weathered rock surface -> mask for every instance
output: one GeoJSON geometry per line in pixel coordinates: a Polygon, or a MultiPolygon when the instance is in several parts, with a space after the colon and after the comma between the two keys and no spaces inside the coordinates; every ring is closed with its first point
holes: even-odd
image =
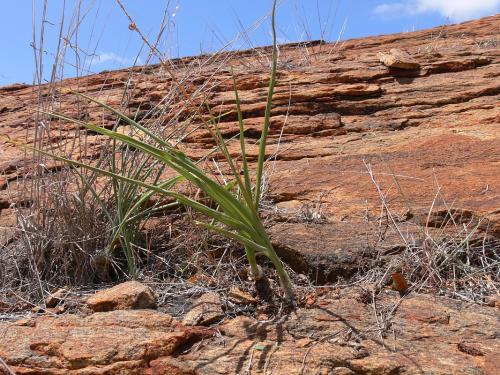
{"type": "Polygon", "coordinates": [[[0,357],[4,359],[16,374],[140,374],[151,359],[171,355],[182,347],[212,334],[211,330],[196,328],[187,329],[181,326],[169,315],[143,310],[121,310],[117,311],[97,313],[86,317],[71,315],[58,318],[45,317],[35,319],[29,322],[23,321],[19,323],[0,323],[0,357]]]}
{"type": "Polygon", "coordinates": [[[157,300],[151,288],[137,281],[129,281],[116,285],[115,287],[105,290],[100,291],[87,299],[87,304],[94,312],[102,312],[116,310],[141,309],[153,309],[157,307],[157,300]]]}
{"type": "MultiPolygon", "coordinates": [[[[498,46],[498,27],[500,15],[474,21],[416,32],[351,40],[336,45],[313,43],[307,46],[293,45],[281,47],[278,79],[272,115],[268,153],[277,157],[268,171],[269,187],[267,195],[276,204],[281,222],[272,230],[276,247],[289,259],[298,259],[297,268],[320,280],[327,281],[355,271],[367,258],[361,254],[401,246],[400,233],[390,233],[384,238],[373,238],[372,228],[379,226],[382,195],[392,215],[410,237],[421,234],[424,226],[438,228],[447,221],[449,207],[459,214],[458,226],[466,224],[475,217],[485,218],[479,230],[500,238],[500,79],[500,50],[498,46]],[[419,69],[390,69],[381,62],[378,55],[394,49],[404,51],[419,63],[419,69]],[[314,235],[302,237],[310,231],[327,236],[320,244],[314,235]],[[332,261],[343,262],[338,269],[331,268],[332,261]],[[282,229],[291,235],[281,235],[282,229]]],[[[238,132],[231,69],[235,72],[249,141],[257,140],[264,112],[269,65],[251,52],[242,53],[173,61],[186,91],[194,96],[194,104],[200,103],[199,89],[210,88],[205,96],[215,113],[233,112],[221,119],[221,131],[227,139],[238,132]]],[[[42,95],[54,94],[58,110],[68,116],[77,115],[76,103],[83,118],[110,125],[114,123],[113,117],[92,105],[64,93],[66,88],[77,88],[118,108],[125,85],[129,88],[129,111],[146,124],[173,82],[160,65],[101,73],[82,78],[64,80],[52,92],[48,86],[42,90],[42,95]]],[[[7,229],[15,224],[13,205],[29,205],[30,199],[18,192],[16,178],[33,174],[34,167],[23,151],[0,138],[0,199],[2,243],[12,240],[13,232],[7,229]]],[[[28,85],[14,85],[0,88],[0,135],[8,135],[12,140],[34,142],[34,112],[37,96],[28,85]]],[[[194,158],[205,154],[214,146],[210,135],[195,123],[186,126],[183,150],[194,158]]],[[[74,124],[59,124],[39,130],[51,135],[51,145],[72,138],[76,130],[74,124]]],[[[99,155],[103,138],[89,133],[85,141],[86,151],[94,158],[99,155]]],[[[173,106],[154,121],[169,124],[173,113],[190,111],[182,107],[186,101],[181,97],[177,106],[173,106]]],[[[247,149],[250,159],[255,160],[258,146],[251,141],[247,149]]],[[[47,162],[42,168],[57,171],[57,163],[47,162]]],[[[229,145],[230,152],[237,153],[238,144],[229,145]]],[[[83,145],[79,143],[73,151],[77,155],[83,145]]]]}
{"type": "Polygon", "coordinates": [[[367,292],[357,288],[319,294],[314,305],[307,309],[303,308],[274,322],[262,322],[243,316],[228,321],[216,330],[198,327],[188,328],[179,324],[168,315],[147,310],[126,310],[98,313],[84,317],[72,315],[56,317],[43,317],[11,323],[0,323],[0,356],[16,374],[208,374],[320,374],[496,374],[498,369],[499,335],[498,309],[493,307],[480,307],[427,295],[411,295],[401,301],[397,292],[387,290],[378,296],[376,306],[363,297],[367,292]]]}
{"type": "Polygon", "coordinates": [[[477,309],[447,300],[423,295],[413,296],[405,300],[396,308],[398,301],[397,292],[387,292],[377,303],[377,319],[372,304],[366,304],[355,291],[339,292],[334,298],[331,293],[320,297],[317,305],[309,309],[302,309],[276,324],[261,323],[245,317],[239,317],[219,328],[226,337],[224,356],[220,356],[219,349],[210,346],[201,351],[181,357],[183,363],[201,369],[200,373],[238,373],[250,368],[253,373],[273,372],[280,374],[314,374],[318,373],[333,374],[405,374],[428,373],[448,374],[463,373],[493,373],[498,362],[495,351],[499,349],[497,311],[493,308],[477,309]],[[395,312],[394,319],[386,320],[393,308],[395,312]]]}
{"type": "MultiPolygon", "coordinates": [[[[403,237],[416,238],[425,228],[427,234],[437,231],[452,217],[455,225],[464,226],[476,217],[486,218],[477,229],[500,239],[500,56],[497,15],[472,22],[410,33],[352,40],[337,45],[313,43],[306,47],[295,45],[281,47],[278,79],[272,116],[268,153],[277,157],[268,171],[269,185],[267,196],[275,204],[270,231],[278,252],[299,272],[308,274],[319,283],[353,275],[360,267],[369,267],[372,255],[406,245],[403,237]],[[381,195],[400,231],[390,227],[381,237],[381,195]]],[[[215,329],[185,326],[164,313],[128,308],[153,308],[156,300],[143,288],[130,285],[126,292],[123,285],[92,297],[89,302],[95,311],[116,310],[85,316],[42,317],[0,323],[0,356],[16,374],[368,374],[496,374],[499,367],[498,300],[490,299],[485,307],[424,295],[411,294],[402,301],[396,291],[383,291],[372,304],[370,292],[350,288],[311,297],[304,307],[276,322],[261,322],[240,316],[215,329]],[[144,291],[147,302],[138,302],[144,291]]],[[[190,58],[173,61],[188,93],[194,93],[194,104],[199,104],[198,89],[210,87],[206,97],[215,113],[233,112],[221,119],[221,130],[226,139],[238,133],[231,70],[235,72],[249,141],[257,140],[265,106],[268,64],[250,51],[213,57],[190,58]]],[[[160,65],[97,74],[42,88],[41,98],[53,96],[61,113],[111,125],[114,117],[63,92],[67,88],[77,88],[118,108],[125,86],[129,87],[129,111],[146,124],[173,83],[160,65]]],[[[38,93],[31,86],[18,84],[0,88],[0,135],[35,146],[42,132],[54,150],[60,142],[70,144],[77,130],[72,124],[45,123],[34,132],[38,93]]],[[[59,171],[58,163],[35,164],[24,152],[0,137],[0,248],[15,239],[15,206],[29,206],[31,198],[19,190],[18,178],[30,179],[38,169],[59,171]]],[[[184,151],[194,158],[205,154],[214,146],[209,134],[193,122],[185,130],[184,151]]],[[[84,141],[88,159],[99,156],[104,139],[91,133],[84,141]]],[[[167,126],[175,112],[188,112],[181,97],[178,103],[157,118],[167,126]]],[[[252,162],[257,156],[257,146],[252,141],[247,150],[252,162]]],[[[77,156],[84,146],[78,142],[72,153],[77,156]]],[[[204,322],[195,313],[190,325],[204,322]]],[[[229,144],[230,152],[237,153],[237,144],[229,144]]]]}

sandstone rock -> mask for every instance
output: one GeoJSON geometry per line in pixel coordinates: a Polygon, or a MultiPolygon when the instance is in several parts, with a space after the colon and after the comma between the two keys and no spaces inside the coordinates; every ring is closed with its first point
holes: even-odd
{"type": "Polygon", "coordinates": [[[498,355],[498,353],[489,353],[486,355],[485,362],[485,373],[489,375],[490,374],[495,374],[497,373],[499,368],[500,368],[500,359],[498,355]]]}
{"type": "Polygon", "coordinates": [[[87,299],[87,305],[94,311],[99,312],[115,310],[140,309],[155,309],[157,305],[156,297],[149,287],[141,283],[134,281],[128,281],[106,290],[100,291],[87,299]]]}
{"type": "Polygon", "coordinates": [[[58,306],[51,308],[40,306],[34,306],[31,310],[32,313],[37,314],[43,314],[56,315],[64,313],[66,310],[66,306],[64,305],[58,305],[58,306]]]}
{"type": "Polygon", "coordinates": [[[147,310],[121,310],[108,312],[96,313],[87,317],[68,315],[57,318],[49,317],[36,318],[34,325],[23,325],[0,322],[0,358],[4,358],[15,373],[22,374],[115,374],[142,374],[149,364],[149,360],[172,354],[182,346],[212,335],[212,331],[206,329],[182,327],[169,315],[147,310]]]}
{"type": "Polygon", "coordinates": [[[258,322],[251,318],[246,316],[239,316],[230,320],[224,324],[219,328],[227,337],[240,338],[244,338],[254,336],[261,327],[258,322]]]}
{"type": "MultiPolygon", "coordinates": [[[[189,367],[196,367],[201,374],[221,373],[240,373],[249,367],[256,374],[264,374],[271,369],[278,374],[314,374],[318,373],[339,374],[393,374],[435,373],[446,374],[463,373],[468,374],[483,373],[494,366],[493,357],[500,348],[500,344],[485,332],[491,332],[491,325],[498,327],[495,310],[491,308],[472,306],[443,298],[421,295],[405,299],[391,321],[392,325],[381,337],[376,329],[377,323],[372,306],[357,301],[352,297],[358,291],[345,289],[335,300],[330,300],[320,308],[302,309],[276,323],[262,323],[247,317],[239,317],[219,327],[224,336],[224,343],[207,344],[202,350],[182,355],[175,359],[189,367]],[[445,313],[453,317],[449,324],[433,324],[427,319],[416,320],[412,314],[416,313],[420,316],[431,316],[445,313]],[[456,349],[465,334],[469,337],[468,348],[473,347],[485,355],[476,357],[456,349]],[[260,350],[254,349],[257,343],[260,350]]],[[[399,296],[397,292],[379,295],[377,303],[380,308],[391,308],[398,303],[399,296]]]]}
{"type": "Polygon", "coordinates": [[[150,362],[150,368],[143,373],[146,375],[200,375],[203,373],[196,370],[196,365],[187,365],[183,362],[174,358],[170,357],[161,357],[150,362]]]}
{"type": "Polygon", "coordinates": [[[197,299],[194,303],[191,309],[185,316],[182,322],[185,325],[191,326],[198,325],[208,325],[216,322],[220,320],[224,317],[224,314],[221,306],[222,304],[219,294],[215,293],[206,293],[197,299]]]}
{"type": "Polygon", "coordinates": [[[35,324],[35,319],[29,318],[24,318],[26,319],[21,319],[14,322],[13,325],[21,326],[25,326],[34,327],[36,323],[35,324]]]}
{"type": "Polygon", "coordinates": [[[232,301],[238,304],[252,304],[256,305],[259,301],[253,297],[249,294],[236,287],[232,287],[234,288],[231,288],[228,294],[228,298],[232,301]]]}
{"type": "Polygon", "coordinates": [[[168,315],[149,310],[121,310],[99,313],[84,317],[73,315],[31,318],[30,322],[0,323],[0,356],[17,374],[179,374],[188,375],[235,374],[250,369],[252,374],[268,374],[272,369],[275,374],[352,374],[403,374],[426,373],[451,374],[495,374],[500,346],[495,333],[498,329],[497,309],[490,307],[475,306],[440,297],[415,294],[401,301],[398,293],[394,291],[377,295],[378,320],[374,315],[373,306],[356,300],[355,296],[362,288],[346,288],[323,293],[321,306],[297,310],[272,322],[260,322],[249,317],[240,316],[221,325],[216,336],[214,330],[201,327],[184,327],[168,315]],[[383,311],[394,311],[392,316],[383,315],[383,311]],[[441,316],[449,316],[448,320],[433,319],[441,316]],[[379,326],[382,316],[386,325],[379,326]]]}
{"type": "Polygon", "coordinates": [[[191,283],[199,285],[200,284],[204,284],[208,286],[214,286],[215,282],[214,278],[211,277],[202,272],[197,272],[197,273],[190,277],[187,281],[191,283]]]}
{"type": "Polygon", "coordinates": [[[386,66],[390,68],[402,69],[411,70],[418,69],[421,65],[407,53],[401,50],[393,48],[389,53],[379,52],[378,56],[381,62],[386,66]]]}
{"type": "MultiPolygon", "coordinates": [[[[500,65],[497,42],[499,15],[482,19],[428,30],[345,41],[341,49],[332,44],[310,43],[307,56],[315,56],[305,62],[303,51],[298,45],[281,46],[282,58],[290,62],[279,70],[270,130],[268,157],[278,151],[269,179],[269,196],[280,209],[273,223],[276,246],[297,270],[320,282],[334,281],[371,264],[365,255],[401,246],[401,238],[393,233],[380,242],[375,234],[380,214],[380,196],[367,173],[366,164],[370,165],[393,214],[405,224],[403,232],[413,239],[423,232],[428,214],[438,190],[441,196],[434,204],[428,225],[438,229],[445,221],[450,202],[461,212],[485,219],[478,232],[500,237],[500,167],[497,156],[500,152],[500,137],[498,133],[500,88],[497,81],[500,65]],[[377,57],[377,53],[392,50],[407,51],[420,65],[420,70],[387,69],[377,57]],[[322,243],[309,234],[305,246],[299,246],[299,236],[285,236],[278,233],[283,227],[286,231],[327,236],[322,243]],[[410,207],[414,218],[405,216],[410,207]],[[433,39],[438,34],[447,38],[433,39]]],[[[264,112],[268,71],[250,51],[232,57],[228,56],[224,68],[202,59],[204,69],[193,74],[189,69],[192,58],[175,60],[179,74],[194,91],[202,86],[214,88],[205,96],[214,112],[230,114],[221,118],[220,127],[224,137],[229,138],[238,132],[230,67],[234,69],[241,101],[247,135],[251,140],[259,136],[264,112]]],[[[146,107],[153,108],[169,90],[171,83],[167,75],[161,74],[161,66],[153,66],[144,71],[138,68],[107,72],[60,82],[60,88],[85,87],[87,94],[106,99],[109,105],[120,105],[123,86],[130,74],[134,83],[131,87],[129,109],[132,113],[146,107]]],[[[15,148],[0,137],[0,236],[0,245],[15,240],[11,232],[1,228],[15,226],[15,210],[11,206],[28,201],[28,197],[23,197],[15,182],[18,177],[28,176],[35,168],[20,149],[15,148]]],[[[36,102],[31,87],[20,85],[0,88],[0,133],[20,142],[33,142],[34,134],[32,116],[36,102]]],[[[187,128],[183,151],[193,158],[201,157],[213,148],[213,138],[195,121],[187,128]]],[[[89,134],[86,145],[90,159],[98,157],[103,137],[89,134]]],[[[75,115],[75,101],[71,95],[60,95],[58,105],[62,114],[75,115]]],[[[91,121],[99,119],[105,126],[115,123],[112,115],[99,116],[93,105],[88,104],[83,109],[91,121]]],[[[62,124],[59,139],[72,138],[75,127],[70,124],[62,124]]],[[[249,141],[247,152],[252,168],[257,157],[258,147],[249,141]]],[[[229,143],[229,152],[238,155],[237,144],[229,143]]],[[[48,165],[48,169],[57,171],[56,166],[48,165]]]]}
{"type": "MultiPolygon", "coordinates": [[[[500,57],[497,43],[499,15],[438,29],[446,38],[435,38],[436,29],[346,41],[342,46],[310,43],[306,55],[299,45],[281,46],[280,55],[287,66],[280,68],[274,100],[267,157],[277,152],[268,177],[270,197],[282,212],[278,218],[269,217],[273,243],[286,261],[296,270],[321,283],[349,277],[360,269],[372,267],[376,253],[386,254],[404,245],[404,241],[393,227],[379,237],[381,196],[367,170],[368,165],[401,231],[411,239],[422,233],[433,235],[451,220],[458,227],[467,226],[474,217],[484,218],[477,230],[500,239],[500,138],[499,85],[500,57]],[[382,58],[384,66],[376,56],[382,49],[392,51],[382,58]]],[[[38,317],[15,323],[0,322],[0,356],[17,374],[215,374],[252,373],[411,374],[415,373],[464,374],[494,373],[498,368],[498,303],[486,301],[494,307],[473,305],[427,295],[411,294],[400,303],[399,293],[389,290],[377,296],[377,312],[364,290],[341,290],[337,295],[325,295],[291,315],[266,323],[242,315],[222,325],[216,338],[211,330],[180,325],[167,315],[145,310],[120,310],[85,316],[38,317]],[[195,347],[190,346],[204,337],[204,341],[195,347]]],[[[230,113],[221,119],[220,130],[227,139],[238,132],[230,67],[235,71],[248,139],[258,139],[265,105],[268,70],[251,51],[225,57],[225,67],[200,58],[205,70],[192,74],[190,58],[174,60],[179,76],[184,74],[191,93],[205,85],[214,88],[205,97],[214,113],[230,113]]],[[[63,114],[76,117],[74,98],[64,92],[71,87],[84,87],[89,95],[106,100],[112,107],[121,105],[124,82],[131,78],[129,110],[147,122],[150,112],[141,108],[154,108],[171,87],[171,78],[161,73],[161,66],[151,66],[145,72],[139,67],[61,81],[57,106],[63,114]]],[[[0,139],[0,238],[0,248],[15,242],[16,208],[30,201],[16,181],[39,170],[21,150],[0,139]]],[[[38,101],[29,85],[0,86],[0,133],[16,141],[33,143],[35,135],[32,117],[38,101]]],[[[154,301],[137,303],[137,293],[126,294],[120,286],[91,298],[99,309],[154,307],[154,301]]],[[[194,121],[187,130],[183,151],[193,158],[201,157],[214,147],[211,135],[194,121]]],[[[205,301],[211,307],[192,311],[188,324],[204,324],[223,317],[219,299],[213,295],[205,301]]],[[[89,119],[109,126],[116,120],[91,105],[81,105],[89,119]]],[[[89,133],[86,142],[88,160],[98,158],[103,138],[89,133]]],[[[57,128],[57,139],[68,140],[74,136],[75,125],[61,123],[57,128]]],[[[258,147],[249,141],[247,152],[252,168],[255,164],[258,147]]],[[[47,163],[46,169],[58,173],[57,163],[47,163]]],[[[229,152],[238,155],[237,145],[229,144],[229,152]]]]}
{"type": "Polygon", "coordinates": [[[486,302],[488,306],[495,307],[499,308],[500,310],[500,296],[498,295],[493,295],[495,296],[490,296],[486,298],[486,302]]]}

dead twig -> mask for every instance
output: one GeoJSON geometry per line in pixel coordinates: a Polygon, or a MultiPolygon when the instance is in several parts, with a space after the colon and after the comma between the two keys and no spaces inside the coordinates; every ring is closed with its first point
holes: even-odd
{"type": "Polygon", "coordinates": [[[16,375],[14,371],[12,371],[12,370],[2,358],[0,356],[0,365],[2,365],[7,372],[8,375],[16,375]]]}

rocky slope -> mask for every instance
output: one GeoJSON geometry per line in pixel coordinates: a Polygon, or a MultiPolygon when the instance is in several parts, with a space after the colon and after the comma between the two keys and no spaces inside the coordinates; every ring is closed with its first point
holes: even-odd
{"type": "Polygon", "coordinates": [[[0,356],[7,364],[9,370],[18,374],[163,374],[168,375],[227,374],[480,374],[495,374],[499,367],[498,308],[473,306],[427,295],[411,295],[402,300],[394,291],[384,291],[375,304],[371,300],[369,290],[361,289],[319,291],[309,296],[307,306],[273,321],[263,321],[241,316],[210,328],[185,326],[166,314],[151,310],[130,310],[126,309],[150,299],[144,296],[143,286],[121,284],[111,291],[103,291],[90,298],[113,303],[123,309],[75,315],[51,316],[24,319],[11,323],[0,323],[0,356]]]}
{"type": "MultiPolygon", "coordinates": [[[[321,283],[348,277],[363,267],[370,268],[378,255],[395,255],[424,236],[471,227],[494,244],[500,237],[500,82],[499,15],[489,18],[417,32],[350,40],[336,45],[317,43],[282,47],[268,153],[276,155],[268,170],[270,231],[277,250],[294,269],[321,283]]],[[[278,322],[265,322],[239,317],[215,329],[188,328],[165,314],[149,310],[99,312],[85,315],[50,316],[0,324],[0,357],[18,374],[102,374],[133,373],[172,374],[257,373],[306,374],[493,373],[498,366],[498,308],[463,303],[428,295],[412,294],[401,301],[396,292],[383,291],[375,304],[366,290],[350,288],[312,297],[310,303],[278,322]]],[[[155,120],[169,124],[175,112],[187,113],[203,96],[217,114],[235,110],[230,67],[234,68],[249,138],[257,140],[265,103],[269,48],[254,51],[173,61],[176,73],[193,100],[187,107],[179,94],[155,120]]],[[[72,87],[118,107],[126,84],[130,110],[147,123],[173,85],[164,65],[95,74],[41,89],[42,100],[53,97],[58,112],[111,125],[113,117],[65,92],[72,87]]],[[[41,124],[34,133],[38,91],[28,85],[0,87],[0,135],[37,146],[41,131],[56,148],[71,141],[78,130],[72,124],[41,124]]],[[[33,165],[29,156],[0,137],[0,246],[15,239],[15,208],[31,202],[18,186],[18,178],[29,178],[35,168],[58,169],[56,164],[33,165]]],[[[187,124],[184,151],[194,157],[203,155],[214,146],[209,135],[196,122],[187,124]]],[[[238,132],[234,112],[221,119],[221,129],[227,139],[238,132]]],[[[89,134],[86,145],[89,158],[98,156],[103,138],[89,134]]],[[[255,157],[258,147],[249,144],[249,154],[255,157]]]]}
{"type": "MultiPolygon", "coordinates": [[[[396,249],[408,241],[405,237],[417,237],[424,225],[428,228],[439,227],[453,216],[456,224],[467,223],[474,217],[486,218],[479,227],[492,236],[500,237],[500,164],[499,109],[500,81],[498,27],[500,15],[475,21],[418,32],[351,40],[336,45],[316,43],[282,47],[271,129],[269,155],[277,151],[276,160],[269,169],[269,196],[278,212],[272,232],[277,247],[299,272],[315,274],[323,281],[334,280],[342,271],[321,263],[364,257],[366,248],[396,249]],[[404,69],[385,66],[381,55],[392,49],[406,52],[412,63],[404,69]],[[401,230],[389,229],[383,239],[375,233],[380,224],[381,195],[390,211],[390,221],[399,223],[401,230]]],[[[249,139],[256,138],[262,120],[267,82],[267,61],[263,56],[270,51],[264,48],[257,51],[174,61],[178,77],[183,77],[184,92],[193,93],[194,103],[199,102],[201,89],[215,113],[234,111],[221,119],[221,127],[227,138],[237,133],[230,67],[234,67],[249,139]]],[[[99,73],[77,80],[69,78],[56,87],[46,86],[40,95],[54,96],[58,113],[76,115],[76,98],[63,92],[67,88],[77,89],[119,107],[125,82],[129,88],[129,106],[144,122],[168,92],[173,80],[161,66],[99,73]]],[[[33,144],[36,91],[25,84],[0,87],[0,134],[33,144]]],[[[16,178],[29,174],[33,167],[25,153],[0,138],[0,195],[1,225],[6,228],[15,224],[13,206],[30,200],[17,192],[16,178]]],[[[208,133],[190,123],[183,148],[193,157],[204,155],[213,145],[208,133]]],[[[75,127],[67,125],[45,125],[42,130],[53,144],[75,136],[75,127]]],[[[79,101],[79,110],[89,119],[111,124],[114,118],[93,106],[79,101]]],[[[89,136],[86,147],[89,153],[96,155],[102,142],[99,137],[89,136]]],[[[176,99],[162,119],[167,124],[171,116],[185,101],[176,99]]],[[[358,266],[358,261],[345,261],[342,268],[347,275],[358,266]]],[[[4,228],[3,244],[13,234],[4,228]]],[[[256,146],[249,145],[249,155],[256,155],[256,146]]]]}

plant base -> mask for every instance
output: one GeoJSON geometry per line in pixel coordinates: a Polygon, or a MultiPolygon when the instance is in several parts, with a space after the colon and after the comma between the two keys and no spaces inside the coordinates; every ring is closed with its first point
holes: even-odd
{"type": "Polygon", "coordinates": [[[257,266],[257,272],[252,272],[252,276],[254,280],[256,292],[258,297],[262,300],[268,302],[272,301],[273,293],[270,282],[260,266],[257,266]]]}

